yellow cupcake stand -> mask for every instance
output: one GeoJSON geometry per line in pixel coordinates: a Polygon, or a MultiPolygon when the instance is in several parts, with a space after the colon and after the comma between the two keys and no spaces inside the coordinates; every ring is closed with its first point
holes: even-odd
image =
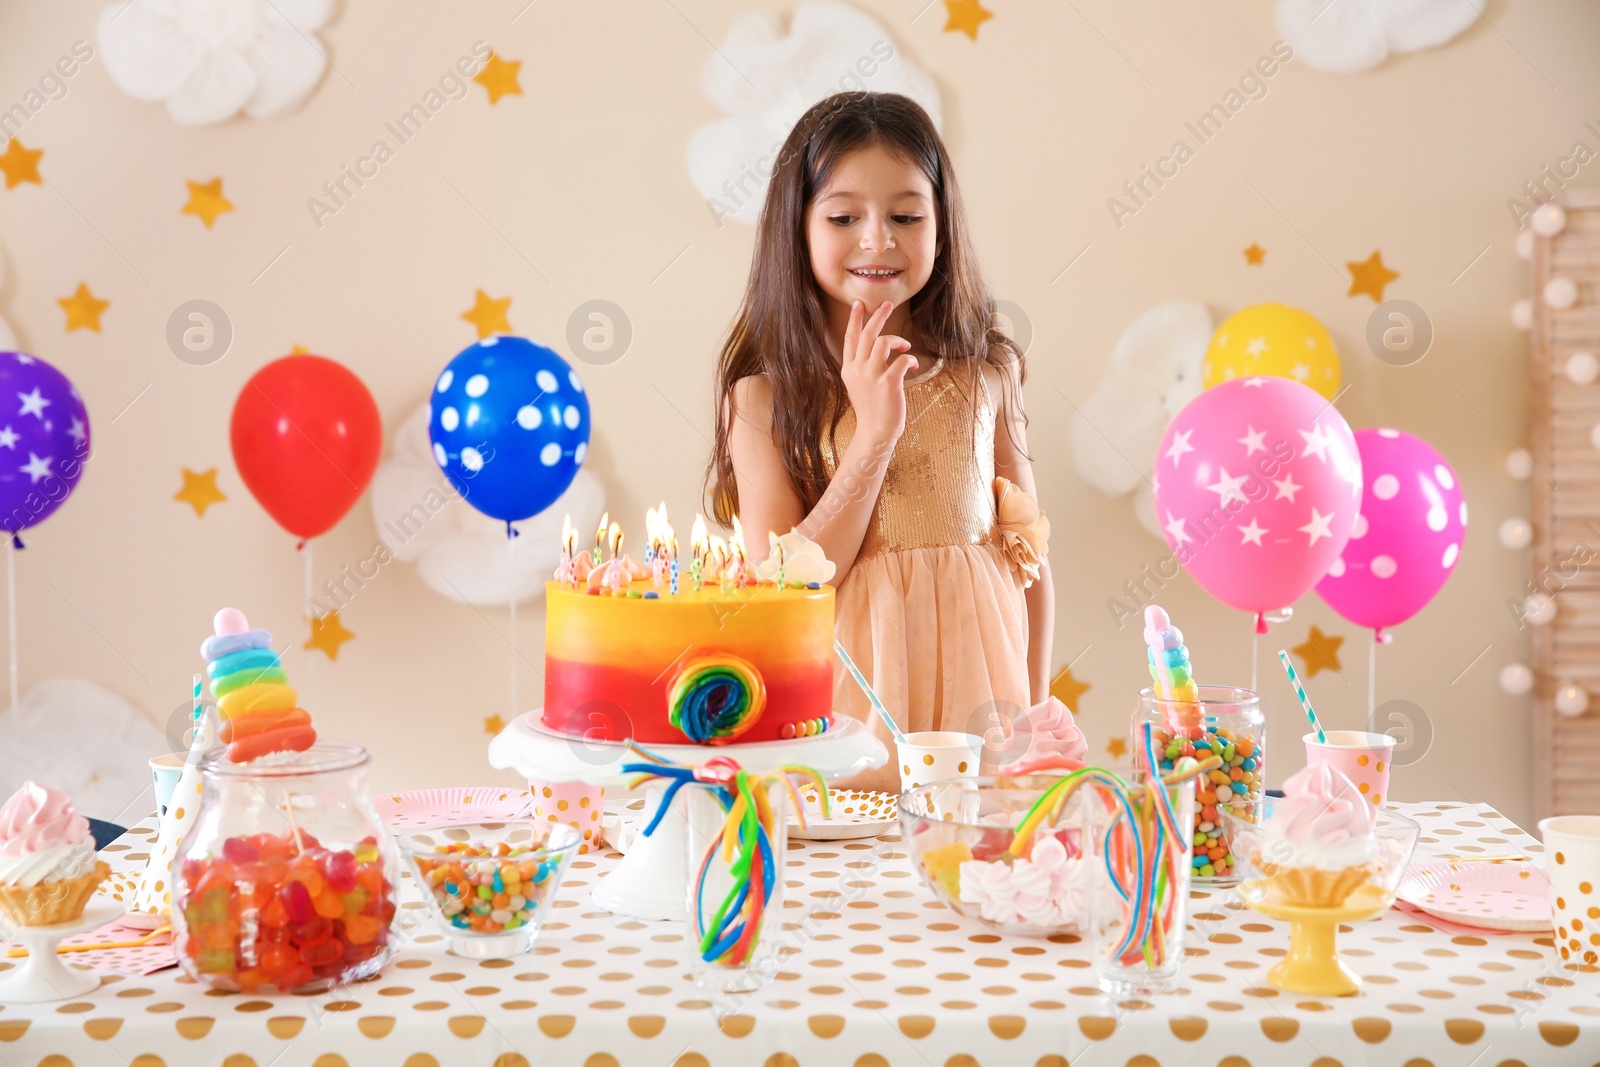
{"type": "Polygon", "coordinates": [[[1289,954],[1267,974],[1268,983],[1282,991],[1317,996],[1349,996],[1360,992],[1361,980],[1339,957],[1337,946],[1339,924],[1368,920],[1383,914],[1394,902],[1394,893],[1370,882],[1356,890],[1343,905],[1331,907],[1300,906],[1286,902],[1279,891],[1262,878],[1240,883],[1237,889],[1247,905],[1259,913],[1290,924],[1289,954]]]}

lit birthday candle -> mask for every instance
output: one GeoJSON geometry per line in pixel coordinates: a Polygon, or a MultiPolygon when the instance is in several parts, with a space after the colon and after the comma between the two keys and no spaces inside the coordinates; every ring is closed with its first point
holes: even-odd
{"type": "Polygon", "coordinates": [[[708,542],[706,525],[702,514],[697,513],[691,532],[691,548],[692,554],[691,571],[693,588],[697,593],[702,587],[708,542]]]}
{"type": "Polygon", "coordinates": [[[619,525],[614,522],[610,522],[608,529],[611,556],[608,565],[604,581],[606,588],[614,592],[619,591],[624,583],[620,557],[623,540],[623,534],[619,525]]]}
{"type": "Polygon", "coordinates": [[[564,516],[560,559],[555,578],[559,582],[576,584],[574,561],[576,549],[576,533],[572,526],[570,512],[564,516]]]}
{"type": "Polygon", "coordinates": [[[609,511],[602,514],[596,533],[593,551],[593,564],[598,565],[602,559],[602,549],[606,538],[609,520],[609,511]]]}

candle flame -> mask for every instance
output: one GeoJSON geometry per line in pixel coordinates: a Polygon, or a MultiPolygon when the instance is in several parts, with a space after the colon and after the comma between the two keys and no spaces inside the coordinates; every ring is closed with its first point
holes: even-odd
{"type": "Polygon", "coordinates": [[[595,541],[596,548],[601,546],[605,541],[609,520],[609,510],[602,514],[596,534],[595,541]]]}
{"type": "Polygon", "coordinates": [[[697,513],[691,531],[691,542],[693,558],[699,559],[703,557],[708,546],[707,529],[703,514],[697,513]]]}
{"type": "Polygon", "coordinates": [[[611,556],[614,558],[620,554],[623,541],[623,534],[619,525],[614,522],[610,522],[608,529],[608,541],[610,545],[611,556]]]}
{"type": "Polygon", "coordinates": [[[570,513],[566,513],[564,517],[562,537],[562,551],[569,555],[574,554],[576,543],[576,534],[572,525],[570,513]]]}

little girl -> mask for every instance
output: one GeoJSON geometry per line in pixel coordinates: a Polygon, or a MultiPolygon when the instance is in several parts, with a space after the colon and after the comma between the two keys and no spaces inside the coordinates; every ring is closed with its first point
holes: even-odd
{"type": "MultiPolygon", "coordinates": [[[[897,94],[854,92],[828,97],[803,115],[783,145],[758,222],[755,255],[741,307],[720,355],[716,383],[720,414],[708,476],[713,514],[725,525],[739,515],[753,564],[768,554],[767,531],[796,531],[817,542],[836,567],[837,636],[903,730],[952,730],[983,734],[1047,698],[1054,597],[1045,552],[1049,525],[1033,501],[1034,479],[1025,449],[1021,351],[994,324],[993,300],[978,271],[951,162],[925,111],[897,94]]],[[[835,673],[834,711],[865,720],[888,742],[891,738],[842,665],[835,673]]],[[[847,784],[899,792],[898,768],[891,766],[847,784]]]]}

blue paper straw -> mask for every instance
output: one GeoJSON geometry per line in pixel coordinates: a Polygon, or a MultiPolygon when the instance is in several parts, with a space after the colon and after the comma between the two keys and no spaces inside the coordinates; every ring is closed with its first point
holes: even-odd
{"type": "Polygon", "coordinates": [[[1312,706],[1286,651],[1280,649],[1279,657],[1295,690],[1301,704],[1313,729],[1315,730],[1319,743],[1326,744],[1326,736],[1316,716],[1312,706]]]}
{"type": "Polygon", "coordinates": [[[883,719],[897,742],[905,742],[905,736],[870,685],[858,669],[840,641],[836,638],[834,646],[836,653],[865,695],[874,709],[883,719]]]}

